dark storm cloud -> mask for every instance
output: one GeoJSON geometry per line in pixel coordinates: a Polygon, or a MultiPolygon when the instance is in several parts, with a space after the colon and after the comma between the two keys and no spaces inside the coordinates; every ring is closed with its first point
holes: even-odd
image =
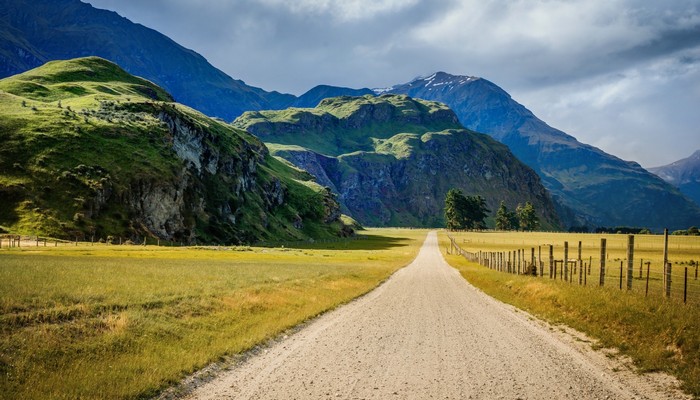
{"type": "Polygon", "coordinates": [[[354,87],[376,87],[396,84],[439,70],[457,74],[480,75],[495,82],[552,125],[563,128],[584,142],[595,144],[623,158],[636,160],[647,166],[674,161],[700,147],[700,117],[695,109],[700,102],[698,60],[700,56],[700,6],[696,0],[657,1],[653,0],[520,1],[492,0],[431,1],[427,0],[198,0],[91,0],[96,7],[114,10],[127,18],[160,31],[186,47],[194,49],[227,74],[264,89],[299,94],[320,83],[354,87]],[[684,141],[681,145],[660,138],[659,130],[668,129],[684,141]]]}

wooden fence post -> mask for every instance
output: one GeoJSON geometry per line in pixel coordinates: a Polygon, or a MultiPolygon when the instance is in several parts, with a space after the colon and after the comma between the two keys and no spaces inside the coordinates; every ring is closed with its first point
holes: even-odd
{"type": "Polygon", "coordinates": [[[668,230],[666,227],[664,230],[664,236],[663,257],[663,279],[664,287],[666,284],[665,280],[667,276],[666,269],[668,261],[668,230]]]}
{"type": "Polygon", "coordinates": [[[564,274],[563,279],[568,282],[568,241],[564,241],[564,274]]]}
{"type": "Polygon", "coordinates": [[[645,298],[648,294],[649,284],[650,266],[651,262],[647,262],[647,268],[646,281],[645,298]]]}
{"type": "Polygon", "coordinates": [[[553,256],[553,245],[549,245],[549,255],[550,279],[554,276],[555,279],[556,277],[555,268],[553,256]]]}
{"type": "Polygon", "coordinates": [[[669,261],[666,265],[665,272],[665,296],[670,298],[671,294],[671,279],[672,265],[669,261]]]}
{"type": "Polygon", "coordinates": [[[627,277],[627,290],[632,290],[632,285],[634,270],[633,272],[634,266],[633,260],[634,256],[634,235],[628,235],[628,241],[627,256],[628,260],[627,277]]]}
{"type": "Polygon", "coordinates": [[[605,275],[606,253],[606,240],[605,238],[601,238],[600,253],[600,283],[599,281],[600,286],[604,286],[605,275]]]}
{"type": "Polygon", "coordinates": [[[686,265],[685,269],[684,278],[684,303],[688,302],[687,301],[687,295],[688,277],[688,268],[686,265]]]}
{"type": "Polygon", "coordinates": [[[622,290],[623,272],[623,266],[624,262],[622,261],[620,261],[620,275],[619,284],[620,290],[622,290]]]}

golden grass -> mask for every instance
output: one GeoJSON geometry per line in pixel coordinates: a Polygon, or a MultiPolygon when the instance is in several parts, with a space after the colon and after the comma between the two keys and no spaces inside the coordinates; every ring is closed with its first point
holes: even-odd
{"type": "Polygon", "coordinates": [[[302,249],[282,248],[170,248],[162,247],[91,245],[2,249],[0,255],[0,398],[45,399],[105,398],[116,399],[148,397],[177,382],[187,374],[223,357],[240,353],[304,321],[369,291],[415,257],[427,231],[386,229],[367,231],[365,240],[349,241],[302,249]]]}
{"type": "MultiPolygon", "coordinates": [[[[579,242],[581,243],[581,257],[590,273],[585,277],[587,284],[597,285],[600,280],[600,239],[605,238],[607,242],[607,251],[605,281],[605,288],[619,290],[620,274],[620,265],[622,265],[623,288],[626,288],[628,235],[618,234],[583,234],[532,232],[459,232],[450,234],[462,249],[472,252],[485,251],[501,252],[522,249],[528,262],[531,256],[531,248],[535,249],[535,257],[539,260],[540,250],[546,278],[549,274],[549,245],[553,246],[555,260],[564,260],[564,243],[568,242],[568,259],[577,259],[579,242]]],[[[688,279],[687,294],[688,302],[700,304],[700,276],[696,279],[696,267],[700,261],[700,236],[677,236],[669,235],[668,261],[672,263],[671,286],[671,298],[678,301],[683,301],[685,271],[688,267],[688,279]]],[[[643,296],[646,291],[647,262],[649,262],[649,284],[648,297],[661,297],[665,296],[663,282],[663,235],[634,235],[633,281],[632,291],[643,296]]],[[[578,284],[578,269],[572,280],[578,284]]],[[[560,270],[557,277],[561,279],[560,270]]]]}
{"type": "MultiPolygon", "coordinates": [[[[447,261],[461,272],[465,279],[491,296],[522,309],[553,323],[563,323],[585,333],[598,340],[600,346],[616,348],[632,358],[641,371],[664,371],[675,375],[681,380],[684,389],[700,399],[700,303],[683,304],[676,299],[667,299],[659,294],[647,297],[635,291],[619,290],[616,282],[613,287],[601,288],[597,285],[582,286],[544,277],[532,277],[498,272],[468,261],[456,254],[445,254],[447,261]]],[[[552,243],[562,244],[565,240],[576,243],[587,238],[589,243],[599,242],[599,237],[590,235],[527,233],[466,233],[457,235],[460,244],[472,248],[506,250],[552,243]]],[[[698,242],[676,237],[671,237],[670,259],[678,262],[685,257],[700,259],[698,242]]],[[[639,250],[653,261],[659,248],[654,238],[646,238],[635,243],[640,246],[639,250]],[[650,248],[644,248],[646,240],[650,248]]],[[[610,257],[621,257],[626,250],[620,244],[626,244],[627,237],[619,235],[605,235],[615,252],[610,257]]],[[[449,247],[449,240],[443,231],[439,236],[441,248],[446,252],[449,247]]]]}

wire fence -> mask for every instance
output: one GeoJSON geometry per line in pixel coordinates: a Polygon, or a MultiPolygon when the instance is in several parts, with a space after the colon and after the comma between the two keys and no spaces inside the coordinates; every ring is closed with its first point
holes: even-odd
{"type": "Polygon", "coordinates": [[[639,235],[615,235],[610,239],[601,236],[588,238],[577,236],[579,240],[542,243],[531,238],[524,240],[513,237],[496,236],[479,238],[473,234],[449,234],[450,252],[462,255],[468,260],[497,271],[563,281],[572,285],[593,286],[608,290],[624,290],[642,296],[662,296],[672,300],[700,306],[700,279],[699,274],[700,238],[675,238],[669,242],[669,236],[639,235]],[[530,246],[512,246],[507,242],[517,241],[530,246]]]}

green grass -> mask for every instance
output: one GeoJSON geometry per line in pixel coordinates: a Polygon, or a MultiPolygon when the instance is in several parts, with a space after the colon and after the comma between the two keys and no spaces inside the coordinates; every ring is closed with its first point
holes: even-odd
{"type": "Polygon", "coordinates": [[[241,353],[316,315],[369,291],[415,257],[426,231],[384,229],[368,231],[364,239],[313,245],[307,243],[304,248],[176,248],[172,247],[87,245],[50,247],[26,247],[0,250],[0,399],[64,399],[87,398],[125,399],[149,397],[178,382],[186,375],[224,357],[241,353]]]}
{"type": "MultiPolygon", "coordinates": [[[[565,324],[585,333],[599,341],[599,346],[616,348],[632,358],[641,371],[664,371],[677,376],[682,382],[683,389],[700,399],[700,304],[696,303],[686,305],[676,300],[668,300],[659,295],[646,297],[637,293],[610,289],[601,289],[597,285],[581,286],[547,278],[538,278],[498,272],[468,261],[458,255],[445,255],[449,263],[458,269],[468,281],[493,297],[527,311],[550,322],[565,324]]],[[[457,235],[460,245],[472,251],[478,247],[494,251],[533,246],[544,241],[594,242],[599,236],[587,235],[531,233],[473,233],[457,235]]],[[[673,257],[697,257],[700,252],[699,242],[675,242],[670,243],[678,248],[673,257]]],[[[648,257],[658,252],[658,239],[651,236],[638,241],[641,250],[648,257]]],[[[619,256],[626,235],[606,235],[614,256],[619,256]]],[[[440,234],[440,245],[444,250],[450,246],[445,232],[440,234]]]]}
{"type": "MultiPolygon", "coordinates": [[[[388,139],[400,133],[423,134],[430,131],[441,131],[447,129],[462,129],[459,123],[450,119],[448,115],[448,109],[444,104],[417,99],[412,99],[403,95],[386,95],[377,97],[368,95],[361,97],[341,97],[325,99],[314,109],[293,108],[277,111],[253,111],[245,113],[234,121],[233,125],[239,128],[249,130],[266,142],[271,143],[279,152],[299,150],[299,146],[330,156],[337,156],[358,151],[375,151],[376,139],[388,139]],[[445,113],[444,117],[437,117],[437,113],[445,113]]],[[[392,150],[405,155],[406,145],[403,150],[392,150]]]]}
{"type": "Polygon", "coordinates": [[[335,215],[334,202],[322,188],[308,181],[313,178],[269,156],[262,142],[250,134],[177,103],[159,87],[146,80],[130,75],[111,62],[95,57],[51,62],[28,72],[0,80],[0,224],[14,233],[68,238],[85,237],[129,236],[139,241],[144,237],[188,240],[195,236],[198,243],[250,243],[260,240],[295,240],[322,239],[348,234],[340,220],[329,221],[328,215],[335,215]],[[193,197],[180,207],[173,205],[173,220],[181,221],[183,225],[164,233],[158,224],[142,223],[152,219],[140,202],[150,194],[178,199],[193,197]],[[201,143],[202,155],[210,154],[211,164],[197,171],[176,151],[179,135],[172,129],[173,124],[192,134],[191,141],[201,143]]]}

